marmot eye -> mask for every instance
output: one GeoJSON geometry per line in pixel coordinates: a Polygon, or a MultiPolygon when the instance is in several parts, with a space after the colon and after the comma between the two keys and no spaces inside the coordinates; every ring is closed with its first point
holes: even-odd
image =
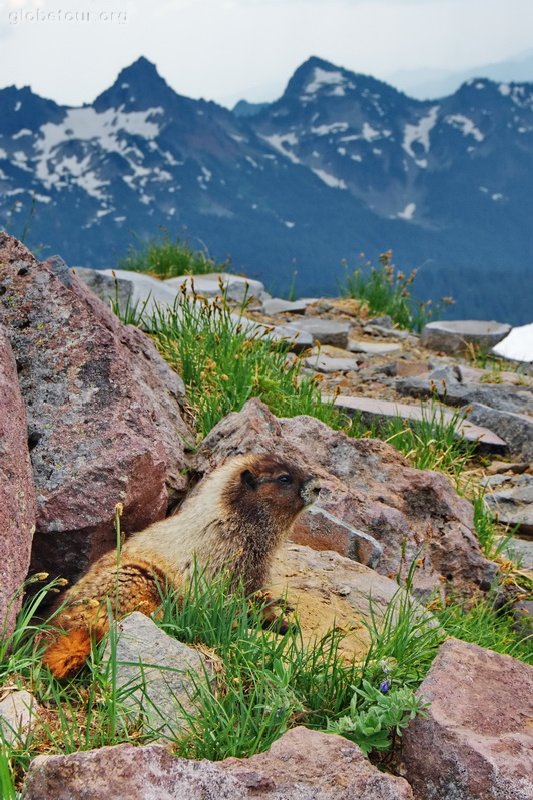
{"type": "Polygon", "coordinates": [[[292,479],[290,475],[288,474],[281,474],[277,479],[277,481],[284,484],[288,484],[292,483],[292,479]]]}

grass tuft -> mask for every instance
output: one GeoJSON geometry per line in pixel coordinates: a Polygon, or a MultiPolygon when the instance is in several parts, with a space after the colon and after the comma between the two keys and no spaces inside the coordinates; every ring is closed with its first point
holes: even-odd
{"type": "Polygon", "coordinates": [[[223,296],[212,301],[183,293],[179,303],[172,309],[159,309],[152,319],[150,326],[156,345],[163,356],[181,375],[187,388],[188,401],[193,410],[200,437],[205,436],[219,420],[232,411],[239,411],[248,399],[255,396],[263,400],[276,415],[287,417],[303,414],[311,415],[333,425],[342,416],[331,405],[322,402],[319,382],[313,377],[303,373],[301,360],[290,357],[288,342],[272,342],[268,327],[256,325],[250,329],[250,321],[242,317],[243,306],[238,314],[231,311],[223,296]]]}
{"type": "MultiPolygon", "coordinates": [[[[407,275],[396,268],[392,261],[392,250],[379,255],[379,267],[375,267],[368,263],[346,276],[342,289],[343,295],[364,301],[368,308],[369,313],[373,315],[386,314],[400,327],[420,332],[427,322],[438,317],[440,310],[440,305],[433,306],[432,301],[415,301],[411,295],[412,287],[418,270],[413,270],[407,275]]],[[[442,304],[448,305],[454,302],[451,298],[442,298],[442,304]]]]}
{"type": "Polygon", "coordinates": [[[188,241],[177,237],[174,241],[166,232],[158,239],[154,239],[142,244],[137,247],[131,246],[126,256],[117,264],[119,269],[126,269],[150,274],[159,278],[165,279],[183,275],[199,275],[217,272],[228,271],[229,261],[218,264],[204,251],[193,250],[188,241]]]}

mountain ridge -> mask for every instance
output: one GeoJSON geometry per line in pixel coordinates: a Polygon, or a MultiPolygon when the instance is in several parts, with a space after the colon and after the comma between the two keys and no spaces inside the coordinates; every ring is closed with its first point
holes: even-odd
{"type": "Polygon", "coordinates": [[[265,280],[276,291],[286,291],[297,269],[300,293],[336,293],[343,273],[341,261],[362,250],[372,257],[392,247],[402,268],[421,267],[417,283],[421,296],[455,295],[459,302],[455,315],[470,306],[480,316],[501,316],[517,323],[529,321],[522,285],[529,275],[527,260],[533,256],[530,222],[533,206],[527,178],[533,161],[533,84],[498,84],[484,78],[466,82],[455,94],[437,101],[416,100],[383,82],[312,56],[294,72],[281,98],[243,117],[213,102],[180,96],[159,74],[155,65],[143,56],[121,71],[112,85],[92,102],[79,107],[60,106],[33,93],[28,87],[0,89],[0,222],[15,236],[25,229],[29,245],[47,244],[73,264],[104,267],[124,253],[134,236],[144,240],[163,229],[205,244],[216,259],[232,255],[234,268],[265,280]],[[497,286],[505,269],[505,292],[497,286]]]}

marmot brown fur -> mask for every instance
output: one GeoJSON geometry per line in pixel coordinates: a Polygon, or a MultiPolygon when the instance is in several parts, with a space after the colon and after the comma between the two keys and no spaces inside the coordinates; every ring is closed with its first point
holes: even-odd
{"type": "Polygon", "coordinates": [[[242,580],[247,593],[253,593],[265,585],[274,553],[288,533],[299,513],[319,495],[316,481],[293,462],[279,456],[251,454],[230,459],[204,479],[187,498],[177,515],[156,523],[130,537],[121,548],[120,558],[114,550],[100,558],[78,582],[71,587],[61,599],[66,605],[53,620],[60,632],[44,653],[43,660],[57,678],[69,677],[82,667],[90,652],[92,640],[100,640],[108,628],[108,602],[117,619],[137,609],[148,615],[161,606],[161,589],[168,585],[179,591],[192,572],[194,563],[210,576],[227,569],[242,580]]]}

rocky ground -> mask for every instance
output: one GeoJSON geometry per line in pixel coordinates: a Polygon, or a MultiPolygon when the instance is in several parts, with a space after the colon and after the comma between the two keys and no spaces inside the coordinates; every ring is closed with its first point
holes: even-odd
{"type": "MultiPolygon", "coordinates": [[[[115,544],[114,519],[117,499],[123,504],[123,529],[127,534],[163,517],[188,490],[186,472],[198,479],[231,455],[245,451],[280,452],[298,459],[321,479],[320,502],[300,519],[274,566],[271,588],[298,610],[304,635],[310,641],[334,623],[350,633],[343,643],[345,655],[363,656],[368,646],[367,622],[372,613],[382,614],[398,588],[394,577],[423,549],[413,588],[420,599],[445,589],[470,593],[487,591],[500,568],[482,552],[474,531],[472,507],[443,474],[413,468],[392,445],[373,439],[348,437],[312,417],[277,418],[257,398],[218,422],[196,450],[181,379],[163,362],[148,337],[136,328],[122,325],[100,299],[115,295],[113,276],[78,269],[73,273],[58,259],[39,264],[15,239],[0,233],[0,397],[8,413],[2,417],[2,437],[9,445],[0,452],[2,542],[2,613],[11,631],[18,601],[11,601],[27,573],[43,570],[75,580],[98,555],[115,544]]],[[[213,763],[172,758],[162,745],[121,745],[67,755],[42,756],[32,760],[22,794],[27,800],[100,797],[161,798],[378,798],[526,800],[532,796],[531,769],[532,668],[521,662],[453,639],[443,645],[420,691],[430,704],[426,717],[413,720],[406,732],[401,777],[384,774],[371,765],[356,745],[341,737],[294,727],[262,755],[213,763]]],[[[471,477],[489,487],[487,501],[503,521],[517,527],[512,549],[520,550],[524,572],[532,567],[533,495],[533,378],[527,362],[493,363],[485,368],[472,364],[473,344],[484,354],[509,328],[468,324],[461,329],[431,328],[420,337],[396,329],[388,318],[370,319],[356,300],[312,299],[289,303],[268,297],[261,286],[250,280],[246,317],[267,327],[270,336],[294,339],[294,350],[304,355],[306,369],[321,376],[323,393],[348,414],[359,413],[369,425],[390,415],[416,418],[436,394],[461,436],[479,445],[471,477]]],[[[143,655],[202,668],[197,651],[187,655],[141,615],[141,622],[123,621],[121,630],[130,668],[143,655]]],[[[173,304],[182,279],[163,282],[128,272],[119,278],[119,302],[141,301],[147,316],[153,302],[173,304]]],[[[46,713],[28,693],[5,686],[0,704],[3,731],[21,735],[46,713]]],[[[155,708],[162,727],[173,723],[166,690],[153,679],[148,710],[145,697],[130,699],[148,719],[155,708]]],[[[237,310],[246,290],[242,278],[225,278],[227,295],[237,310]]],[[[195,278],[196,291],[210,297],[220,291],[216,278],[195,278]]],[[[171,694],[185,690],[174,682],[171,694]]]]}

